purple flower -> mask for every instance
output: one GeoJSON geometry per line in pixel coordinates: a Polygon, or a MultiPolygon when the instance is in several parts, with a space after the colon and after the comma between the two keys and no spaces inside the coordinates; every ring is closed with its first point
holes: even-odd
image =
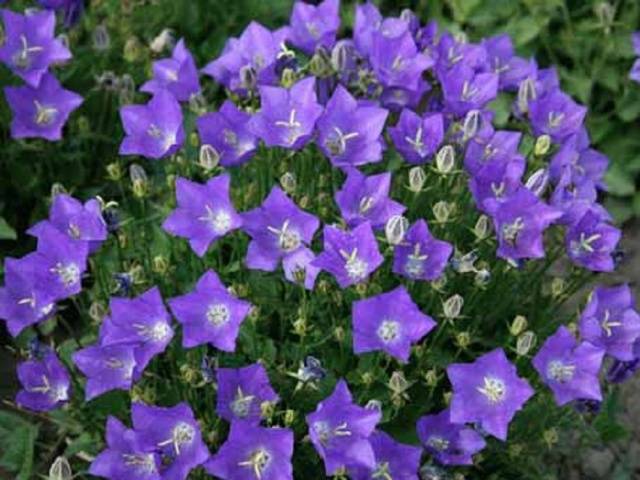
{"type": "Polygon", "coordinates": [[[566,169],[569,168],[569,174],[573,182],[577,184],[581,184],[587,181],[594,183],[600,188],[604,188],[603,177],[607,169],[609,162],[608,158],[604,155],[596,150],[588,148],[588,138],[586,138],[587,145],[583,148],[577,140],[572,141],[568,140],[564,142],[559,151],[552,157],[549,167],[551,178],[556,181],[559,181],[566,169]]]}
{"type": "Polygon", "coordinates": [[[298,252],[307,250],[306,245],[310,244],[319,225],[319,220],[313,215],[302,210],[278,187],[274,187],[260,207],[242,214],[243,224],[243,229],[252,239],[247,252],[246,263],[249,268],[270,271],[274,271],[281,260],[285,260],[298,252]]]}
{"type": "Polygon", "coordinates": [[[111,298],[110,303],[111,315],[105,318],[100,329],[100,344],[104,346],[110,345],[125,344],[133,345],[135,358],[135,378],[139,377],[153,357],[163,352],[173,337],[174,333],[170,323],[170,319],[157,286],[132,299],[124,298],[111,298]]]}
{"type": "Polygon", "coordinates": [[[19,87],[5,87],[6,100],[12,110],[13,116],[11,124],[11,135],[13,139],[30,138],[41,138],[51,141],[56,141],[62,139],[62,130],[70,114],[81,105],[83,100],[81,96],[63,88],[52,74],[44,73],[37,87],[28,85],[19,87]]]}
{"type": "Polygon", "coordinates": [[[212,146],[220,156],[220,164],[225,167],[238,166],[248,161],[255,154],[257,147],[257,138],[248,128],[250,115],[237,108],[233,102],[228,100],[223,103],[218,112],[208,113],[197,119],[197,127],[202,143],[212,146]]]}
{"type": "Polygon", "coordinates": [[[22,388],[16,396],[16,403],[23,408],[35,411],[48,411],[59,408],[69,400],[70,394],[70,379],[68,371],[58,358],[54,352],[47,352],[42,360],[34,359],[20,363],[17,367],[17,374],[22,388]]]}
{"type": "Polygon", "coordinates": [[[381,350],[394,357],[402,363],[407,363],[410,355],[411,345],[418,342],[434,328],[436,324],[431,317],[421,312],[404,287],[400,286],[389,292],[354,302],[352,307],[353,327],[353,346],[355,354],[381,350]]]}
{"type": "Polygon", "coordinates": [[[478,423],[484,431],[504,441],[507,437],[508,426],[513,417],[534,393],[528,382],[518,377],[516,367],[509,362],[502,348],[498,348],[477,358],[473,363],[459,364],[451,364],[447,369],[447,373],[453,388],[453,395],[450,408],[450,417],[452,422],[460,424],[472,422],[478,423]]]}
{"type": "Polygon", "coordinates": [[[138,434],[143,447],[156,449],[160,454],[162,466],[161,476],[162,480],[185,480],[191,470],[203,464],[210,456],[208,449],[202,439],[199,425],[187,403],[181,403],[169,408],[150,406],[140,403],[132,403],[132,416],[134,431],[138,434]]]}
{"type": "Polygon", "coordinates": [[[188,101],[192,96],[200,91],[200,86],[198,76],[198,71],[193,57],[185,45],[184,39],[180,39],[173,50],[171,58],[164,59],[153,62],[153,79],[142,85],[140,91],[156,94],[165,89],[172,93],[178,101],[188,101]]]}
{"type": "Polygon", "coordinates": [[[499,75],[499,86],[501,90],[516,90],[521,82],[527,78],[535,74],[536,66],[534,62],[515,56],[514,49],[510,36],[507,34],[500,34],[482,41],[482,45],[487,51],[488,56],[487,61],[492,72],[499,75]]]}
{"type": "Polygon", "coordinates": [[[375,470],[376,466],[375,454],[371,443],[370,438],[382,416],[380,410],[361,407],[353,402],[352,396],[345,381],[339,380],[332,394],[324,400],[319,403],[315,411],[306,417],[311,442],[320,456],[324,460],[326,475],[330,476],[335,474],[340,467],[375,470]]]}
{"type": "Polygon", "coordinates": [[[432,237],[425,220],[420,219],[409,228],[402,243],[395,247],[393,267],[393,272],[414,280],[433,281],[440,277],[447,265],[454,248],[450,244],[432,237]]]}
{"type": "Polygon", "coordinates": [[[578,132],[583,126],[583,122],[587,111],[586,107],[576,104],[569,96],[559,90],[555,90],[544,96],[537,98],[530,102],[529,109],[531,124],[536,135],[548,134],[556,143],[561,143],[568,137],[578,132]]]}
{"type": "Polygon", "coordinates": [[[347,178],[341,189],[334,196],[342,216],[351,229],[368,220],[374,229],[382,229],[391,216],[402,214],[406,209],[403,205],[390,199],[389,192],[391,185],[391,173],[384,173],[367,177],[355,169],[349,169],[347,178]]]}
{"type": "Polygon", "coordinates": [[[598,377],[605,351],[587,342],[578,343],[571,332],[562,325],[552,336],[547,339],[532,361],[534,366],[543,380],[553,392],[557,405],[563,405],[574,400],[590,400],[603,401],[598,377]]]}
{"type": "Polygon", "coordinates": [[[359,105],[357,100],[342,86],[338,85],[326,106],[325,111],[317,122],[318,136],[317,143],[321,150],[334,166],[341,168],[379,162],[382,158],[382,141],[381,136],[388,113],[388,111],[378,107],[366,105],[359,105]]]}
{"type": "Polygon", "coordinates": [[[352,480],[368,480],[375,479],[419,480],[418,473],[420,466],[420,460],[422,452],[421,448],[396,442],[391,436],[381,430],[375,430],[368,439],[374,451],[376,465],[374,469],[359,468],[355,468],[350,472],[352,480]]]}
{"type": "MultiPolygon", "coordinates": [[[[634,62],[632,69],[630,73],[630,78],[635,81],[640,83],[640,58],[639,58],[634,62]]],[[[637,56],[640,57],[640,32],[636,32],[632,34],[632,42],[634,51],[637,56]]]]}
{"type": "Polygon", "coordinates": [[[110,390],[119,389],[129,391],[132,385],[136,363],[134,351],[136,345],[128,343],[124,344],[90,346],[77,351],[73,355],[73,361],[76,366],[87,378],[85,389],[85,400],[90,400],[110,390]]]}
{"type": "Polygon", "coordinates": [[[613,254],[621,237],[621,230],[607,224],[595,210],[588,210],[577,223],[573,224],[566,233],[566,243],[568,255],[574,263],[592,271],[609,272],[615,269],[613,254]]]}
{"type": "Polygon", "coordinates": [[[42,7],[63,12],[64,22],[65,27],[70,27],[77,23],[83,13],[84,7],[84,0],[38,0],[38,2],[42,7]]]}
{"type": "Polygon", "coordinates": [[[416,425],[417,433],[421,443],[428,453],[434,457],[442,465],[473,465],[473,456],[485,447],[486,443],[482,436],[473,429],[463,425],[452,423],[450,419],[450,410],[446,409],[437,414],[424,416],[419,419],[416,425]]]}
{"type": "Polygon", "coordinates": [[[229,436],[225,442],[216,453],[206,462],[205,467],[208,473],[223,480],[242,480],[246,479],[273,480],[293,480],[293,471],[291,461],[294,445],[294,436],[292,430],[281,428],[266,428],[235,420],[231,425],[229,436]]]}
{"type": "Polygon", "coordinates": [[[183,347],[188,348],[208,343],[221,350],[231,352],[235,351],[237,338],[241,324],[250,311],[251,304],[238,299],[229,293],[215,272],[208,270],[199,280],[193,292],[169,300],[168,302],[175,317],[183,326],[183,347]]]}
{"type": "Polygon", "coordinates": [[[492,161],[486,164],[471,177],[469,181],[469,189],[473,196],[476,206],[480,210],[491,215],[499,205],[511,199],[514,194],[523,187],[521,180],[524,173],[525,163],[518,160],[504,162],[496,161],[492,161]]]}
{"type": "Polygon", "coordinates": [[[124,155],[141,155],[149,158],[156,159],[173,154],[180,149],[184,141],[185,135],[182,122],[183,118],[180,105],[173,95],[166,90],[161,90],[145,105],[130,105],[120,108],[120,115],[126,135],[120,146],[119,154],[124,155]]]}
{"type": "Polygon", "coordinates": [[[444,123],[442,114],[438,113],[434,113],[421,117],[411,110],[405,108],[402,111],[397,125],[388,129],[389,134],[395,146],[398,151],[406,161],[412,164],[423,164],[430,161],[430,157],[434,154],[442,142],[444,137],[444,123]]]}
{"type": "Polygon", "coordinates": [[[314,77],[307,77],[295,83],[290,89],[277,87],[263,86],[259,87],[261,102],[260,111],[253,116],[249,123],[249,129],[269,147],[279,146],[294,150],[299,150],[310,141],[316,122],[324,110],[317,100],[314,77]]]}
{"type": "Polygon", "coordinates": [[[625,382],[633,377],[633,376],[640,368],[640,340],[638,340],[634,343],[633,350],[633,360],[626,361],[614,360],[606,375],[606,379],[608,382],[616,384],[625,382]]]}
{"type": "Polygon", "coordinates": [[[351,231],[344,231],[332,226],[325,226],[323,231],[324,241],[324,251],[311,264],[332,274],[336,279],[341,288],[345,288],[354,284],[365,281],[383,262],[383,258],[379,251],[377,242],[369,221],[361,224],[351,231]]]}
{"type": "Polygon", "coordinates": [[[297,251],[290,255],[287,255],[283,260],[283,269],[285,274],[285,278],[290,282],[295,283],[300,283],[308,290],[313,290],[317,276],[321,270],[312,264],[316,257],[314,253],[310,249],[304,248],[297,251]]]}
{"type": "Polygon", "coordinates": [[[29,10],[23,15],[4,9],[0,12],[4,25],[4,34],[5,42],[0,48],[0,60],[31,87],[36,89],[52,64],[64,62],[71,58],[71,53],[60,40],[54,38],[55,32],[55,14],[51,11],[37,11],[29,10]]]}
{"type": "Polygon", "coordinates": [[[335,43],[337,31],[340,25],[340,19],[339,12],[340,4],[339,0],[325,0],[316,6],[300,1],[296,1],[293,7],[290,22],[290,27],[288,39],[295,47],[299,48],[308,55],[312,55],[318,47],[323,47],[330,50],[335,43]]]}
{"type": "Polygon", "coordinates": [[[382,24],[383,18],[378,9],[373,3],[368,2],[356,5],[355,17],[353,29],[353,37],[355,46],[361,55],[368,56],[371,51],[373,43],[373,36],[380,28],[382,24]]]}
{"type": "Polygon", "coordinates": [[[605,349],[607,354],[621,361],[630,361],[634,359],[634,345],[640,337],[640,316],[636,310],[633,295],[627,284],[613,287],[596,287],[590,296],[590,300],[582,312],[579,327],[582,338],[598,347],[605,349]]]}
{"type": "Polygon", "coordinates": [[[163,224],[163,229],[171,234],[189,239],[192,250],[200,257],[204,256],[211,244],[242,225],[242,219],[231,202],[229,193],[230,183],[230,177],[227,173],[210,179],[205,185],[199,184],[180,177],[176,181],[176,195],[178,206],[167,218],[163,224]]]}
{"type": "Polygon", "coordinates": [[[462,117],[471,110],[480,109],[497,97],[499,77],[493,73],[476,73],[467,65],[463,63],[459,63],[458,65],[442,76],[441,81],[443,92],[445,107],[448,111],[459,117],[462,117]]]}
{"type": "Polygon", "coordinates": [[[275,403],[280,399],[271,386],[264,366],[259,363],[240,368],[217,368],[217,403],[216,412],[223,418],[231,422],[241,420],[254,424],[258,424],[262,418],[261,405],[265,402],[275,403]]]}
{"type": "Polygon", "coordinates": [[[149,448],[145,446],[140,434],[127,428],[115,417],[109,415],[106,426],[106,438],[107,448],[100,453],[92,462],[89,469],[91,475],[107,478],[113,480],[125,480],[133,478],[144,480],[159,480],[166,477],[161,476],[161,461],[160,457],[153,447],[149,448]]]}
{"type": "Polygon", "coordinates": [[[523,173],[525,169],[525,159],[518,154],[518,148],[522,135],[520,132],[504,131],[495,131],[491,128],[487,131],[478,135],[469,141],[465,154],[464,163],[465,168],[470,174],[475,175],[485,166],[492,163],[500,164],[504,163],[515,162],[521,164],[523,173]]]}

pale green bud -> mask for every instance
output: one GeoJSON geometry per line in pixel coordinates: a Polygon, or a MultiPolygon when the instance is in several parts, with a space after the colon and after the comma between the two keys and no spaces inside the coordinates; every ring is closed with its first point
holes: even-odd
{"type": "Polygon", "coordinates": [[[295,190],[297,186],[296,178],[294,173],[290,172],[285,172],[280,178],[280,183],[284,191],[288,193],[288,194],[292,194],[295,190]]]}
{"type": "Polygon", "coordinates": [[[455,152],[453,146],[449,145],[444,145],[438,152],[436,156],[436,168],[439,173],[444,174],[449,174],[453,169],[455,165],[455,152]]]}
{"type": "Polygon", "coordinates": [[[436,221],[440,223],[444,223],[447,222],[450,216],[454,209],[453,204],[447,202],[443,200],[436,203],[432,208],[436,221]]]}
{"type": "Polygon", "coordinates": [[[73,473],[70,465],[67,459],[63,456],[60,456],[55,459],[49,470],[48,480],[71,480],[73,477],[73,473]]]}
{"type": "Polygon", "coordinates": [[[534,148],[534,155],[540,157],[546,155],[549,151],[551,147],[551,138],[548,134],[544,134],[538,137],[537,137],[534,148]]]}
{"type": "Polygon", "coordinates": [[[516,347],[516,351],[519,356],[524,356],[528,354],[535,345],[537,339],[536,334],[532,331],[527,331],[518,336],[516,347]]]}
{"type": "Polygon", "coordinates": [[[455,294],[446,300],[443,305],[444,316],[449,319],[454,319],[459,317],[463,307],[464,303],[464,299],[460,294],[455,294]]]}
{"type": "Polygon", "coordinates": [[[385,234],[387,242],[392,245],[399,245],[403,241],[407,231],[409,227],[409,222],[407,218],[401,215],[394,215],[386,222],[385,227],[385,234]]]}
{"type": "Polygon", "coordinates": [[[517,315],[514,319],[510,325],[509,330],[512,335],[517,337],[519,335],[527,328],[528,324],[527,318],[521,315],[517,315]]]}
{"type": "Polygon", "coordinates": [[[415,193],[419,193],[423,188],[426,181],[426,176],[425,172],[423,168],[419,166],[414,166],[409,171],[409,189],[415,193]]]}
{"type": "Polygon", "coordinates": [[[206,172],[213,170],[218,166],[220,159],[220,154],[212,145],[208,144],[204,144],[200,146],[199,152],[198,161],[199,166],[203,168],[206,172]]]}

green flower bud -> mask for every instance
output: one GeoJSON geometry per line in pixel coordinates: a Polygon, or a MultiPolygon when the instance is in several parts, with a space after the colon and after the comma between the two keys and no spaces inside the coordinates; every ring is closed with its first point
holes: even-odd
{"type": "Polygon", "coordinates": [[[445,201],[441,200],[434,205],[432,210],[433,210],[434,215],[437,222],[442,223],[447,222],[454,209],[454,205],[445,201]]]}
{"type": "Polygon", "coordinates": [[[407,218],[401,215],[394,215],[386,222],[385,227],[385,233],[386,239],[388,243],[395,246],[400,244],[403,240],[409,227],[409,222],[407,218]]]}
{"type": "Polygon", "coordinates": [[[148,182],[148,178],[144,169],[140,165],[136,164],[132,164],[129,169],[130,179],[132,183],[132,187],[134,195],[139,198],[142,198],[146,196],[148,192],[149,183],[148,182]]]}
{"type": "Polygon", "coordinates": [[[490,232],[491,228],[491,223],[489,217],[486,215],[481,215],[478,219],[474,227],[474,233],[477,239],[482,240],[486,238],[490,232]]]}
{"type": "Polygon", "coordinates": [[[536,89],[534,80],[530,77],[521,82],[519,86],[517,97],[517,104],[520,111],[524,114],[528,114],[529,110],[529,103],[537,97],[536,89]]]}
{"type": "Polygon", "coordinates": [[[417,193],[421,192],[423,188],[426,181],[426,176],[425,172],[423,168],[419,166],[414,166],[409,171],[409,188],[411,192],[417,193]]]}
{"type": "Polygon", "coordinates": [[[142,46],[137,37],[134,36],[127,39],[124,47],[123,56],[126,61],[130,63],[136,62],[140,58],[142,51],[142,46]]]}
{"type": "Polygon", "coordinates": [[[346,334],[344,329],[340,325],[333,330],[334,338],[340,343],[341,343],[345,340],[346,334]]]}
{"type": "Polygon", "coordinates": [[[551,136],[545,134],[537,137],[534,148],[534,155],[540,157],[546,155],[549,151],[551,147],[551,136]]]}
{"type": "Polygon", "coordinates": [[[295,174],[291,172],[285,172],[280,178],[280,183],[284,191],[288,193],[288,194],[292,194],[295,190],[297,185],[295,174]]]}
{"type": "Polygon", "coordinates": [[[428,386],[432,388],[436,387],[438,385],[439,379],[438,374],[436,369],[429,369],[424,375],[425,381],[427,385],[428,386]]]}
{"type": "Polygon", "coordinates": [[[290,68],[285,68],[282,73],[281,78],[281,82],[282,87],[286,88],[290,88],[296,81],[297,79],[296,74],[294,70],[290,68]]]}
{"type": "Polygon", "coordinates": [[[528,323],[526,317],[521,315],[517,315],[514,319],[509,329],[511,334],[516,337],[522,333],[527,327],[528,323]]]}
{"type": "Polygon", "coordinates": [[[455,341],[458,347],[464,350],[468,348],[470,346],[471,342],[471,336],[469,332],[465,331],[458,333],[455,338],[455,341]]]}
{"type": "Polygon", "coordinates": [[[559,436],[558,432],[556,428],[551,428],[549,429],[544,431],[543,435],[543,439],[549,449],[552,449],[559,441],[559,436]]]}
{"type": "Polygon", "coordinates": [[[214,169],[218,166],[220,159],[220,155],[218,151],[211,145],[207,144],[200,145],[198,160],[198,165],[208,172],[214,169]]]}
{"type": "Polygon", "coordinates": [[[294,423],[296,420],[297,416],[297,412],[291,409],[287,409],[285,412],[284,417],[284,423],[285,427],[291,427],[294,423]]]}
{"type": "Polygon", "coordinates": [[[526,331],[518,337],[516,345],[516,351],[519,356],[524,356],[528,354],[535,345],[537,339],[536,334],[532,331],[526,331]]]}
{"type": "Polygon", "coordinates": [[[122,178],[123,174],[122,169],[120,165],[117,161],[108,164],[106,168],[107,170],[107,177],[109,180],[117,182],[122,178]]]}
{"type": "Polygon", "coordinates": [[[451,173],[455,166],[455,152],[453,146],[449,145],[444,145],[438,152],[436,156],[436,170],[440,173],[444,175],[451,173]]]}
{"type": "Polygon", "coordinates": [[[447,299],[443,304],[444,316],[449,319],[454,319],[459,317],[463,307],[464,303],[464,299],[460,294],[455,294],[447,299]]]}
{"type": "Polygon", "coordinates": [[[152,270],[158,274],[163,275],[167,273],[170,265],[168,259],[162,255],[158,255],[153,258],[152,263],[152,270]]]}
{"type": "Polygon", "coordinates": [[[65,456],[60,456],[55,459],[49,470],[48,480],[71,480],[73,477],[73,473],[70,465],[65,456]]]}

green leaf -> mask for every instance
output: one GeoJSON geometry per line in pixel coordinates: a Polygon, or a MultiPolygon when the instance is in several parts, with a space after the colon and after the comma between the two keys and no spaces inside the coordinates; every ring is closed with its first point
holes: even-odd
{"type": "Polygon", "coordinates": [[[15,231],[7,222],[3,217],[0,217],[0,240],[16,240],[17,236],[15,231]]]}
{"type": "Polygon", "coordinates": [[[38,434],[38,427],[25,420],[19,415],[8,412],[0,412],[0,452],[2,452],[0,459],[0,466],[16,474],[15,480],[29,480],[32,476],[35,444],[38,434]]]}
{"type": "Polygon", "coordinates": [[[510,21],[505,27],[505,32],[511,35],[517,48],[530,42],[540,34],[543,25],[539,24],[537,20],[530,16],[526,16],[524,17],[517,17],[510,21]]]}
{"type": "Polygon", "coordinates": [[[481,3],[480,0],[448,0],[447,2],[453,12],[454,18],[457,22],[464,23],[468,19],[470,15],[477,6],[481,3]]]}
{"type": "Polygon", "coordinates": [[[609,192],[618,196],[625,196],[632,195],[635,191],[635,186],[633,177],[619,166],[614,164],[608,171],[605,177],[605,181],[609,189],[609,192]]]}

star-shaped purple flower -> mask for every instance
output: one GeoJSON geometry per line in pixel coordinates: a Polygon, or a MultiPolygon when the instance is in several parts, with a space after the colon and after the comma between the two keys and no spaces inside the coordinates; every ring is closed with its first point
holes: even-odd
{"type": "MultiPolygon", "coordinates": [[[[475,175],[485,166],[492,163],[500,164],[514,162],[521,163],[523,173],[526,166],[525,159],[518,154],[518,149],[522,136],[522,132],[502,131],[495,131],[490,127],[487,131],[478,134],[468,142],[465,154],[464,163],[465,168],[471,175],[475,175]]],[[[490,121],[485,123],[490,125],[490,121]]]]}
{"type": "Polygon", "coordinates": [[[135,354],[135,345],[130,343],[125,344],[101,345],[90,346],[77,351],[73,355],[73,361],[76,366],[87,378],[85,389],[85,399],[88,401],[110,390],[119,389],[129,391],[133,382],[136,365],[135,354]]]}
{"type": "Polygon", "coordinates": [[[405,236],[403,242],[395,247],[393,267],[393,272],[414,280],[434,281],[441,276],[447,265],[453,251],[453,246],[447,242],[439,240],[432,236],[425,220],[420,219],[410,227],[405,236]]]}
{"type": "Polygon", "coordinates": [[[200,91],[200,85],[198,77],[198,71],[193,57],[185,45],[184,39],[180,39],[174,48],[171,58],[164,59],[153,62],[153,78],[141,86],[140,91],[156,94],[165,89],[172,93],[178,101],[188,101],[192,96],[200,91]]]}
{"type": "Polygon", "coordinates": [[[35,411],[48,411],[58,408],[67,402],[70,397],[70,378],[67,370],[53,351],[45,354],[43,359],[32,359],[18,364],[17,369],[18,378],[22,387],[16,397],[16,402],[19,406],[35,411]]]}
{"type": "Polygon", "coordinates": [[[149,158],[156,159],[173,154],[180,149],[184,141],[185,135],[183,125],[183,117],[180,105],[174,96],[169,91],[162,89],[145,105],[126,105],[119,110],[126,136],[121,143],[119,153],[123,155],[140,155],[149,158]]]}
{"type": "Polygon", "coordinates": [[[445,106],[448,111],[459,117],[464,117],[466,113],[472,110],[480,109],[497,97],[499,78],[495,73],[476,73],[466,64],[461,62],[448,72],[442,76],[441,81],[443,92],[445,106]]]}
{"type": "Polygon", "coordinates": [[[525,163],[515,159],[503,162],[497,161],[490,161],[472,175],[469,181],[469,189],[473,196],[474,201],[478,209],[486,213],[491,214],[497,209],[499,205],[510,199],[518,190],[524,187],[521,180],[524,173],[525,163]]]}
{"type": "Polygon", "coordinates": [[[239,368],[217,368],[217,383],[218,387],[216,412],[223,418],[231,422],[237,420],[258,424],[262,417],[261,404],[265,402],[276,403],[279,399],[278,394],[272,389],[265,367],[259,363],[239,368]]]}
{"type": "Polygon", "coordinates": [[[370,438],[382,416],[378,409],[367,409],[354,403],[347,384],[344,380],[339,380],[332,394],[319,403],[315,411],[306,417],[311,442],[320,456],[324,460],[326,475],[330,476],[335,474],[342,466],[349,469],[360,468],[375,470],[376,466],[376,459],[370,438]]]}
{"type": "Polygon", "coordinates": [[[316,6],[300,1],[295,2],[291,15],[288,39],[295,47],[299,48],[308,55],[312,55],[319,46],[331,50],[336,40],[336,34],[340,24],[339,8],[340,4],[339,0],[325,0],[316,6]]]}
{"type": "Polygon", "coordinates": [[[11,135],[13,139],[30,138],[41,138],[51,141],[56,141],[62,139],[62,130],[70,114],[80,106],[83,100],[81,96],[63,88],[55,77],[48,73],[44,73],[37,87],[27,85],[19,87],[5,87],[5,96],[13,115],[11,126],[11,135]]]}
{"type": "Polygon", "coordinates": [[[419,480],[418,473],[422,451],[421,448],[410,445],[403,444],[396,441],[388,434],[380,430],[376,430],[369,438],[370,443],[374,451],[376,465],[374,469],[359,468],[355,468],[350,473],[353,480],[389,479],[408,480],[419,480]]]}
{"type": "Polygon", "coordinates": [[[487,50],[487,61],[492,72],[499,75],[499,88],[502,90],[517,90],[520,83],[528,77],[534,75],[537,68],[533,60],[528,60],[516,56],[511,38],[508,34],[498,34],[482,41],[482,46],[487,50]]]}
{"type": "Polygon", "coordinates": [[[383,263],[383,256],[379,253],[378,245],[369,221],[361,224],[351,231],[344,231],[332,226],[325,226],[323,231],[324,241],[324,250],[311,264],[333,275],[342,289],[364,281],[383,263]]]}
{"type": "Polygon", "coordinates": [[[28,10],[23,15],[4,9],[0,12],[4,25],[4,44],[0,46],[0,60],[8,66],[14,73],[20,77],[31,87],[38,87],[43,78],[52,64],[65,62],[71,58],[71,53],[60,40],[54,38],[55,32],[55,14],[51,11],[28,10]]]}
{"type": "Polygon", "coordinates": [[[241,324],[250,311],[251,304],[241,300],[230,294],[215,272],[208,270],[199,280],[193,292],[169,300],[168,302],[175,317],[183,326],[183,347],[188,348],[208,343],[221,350],[231,352],[235,351],[237,338],[241,324]]]}
{"type": "Polygon", "coordinates": [[[409,109],[404,108],[401,112],[398,123],[393,127],[388,128],[388,132],[397,150],[408,163],[415,164],[423,164],[430,161],[430,157],[434,154],[444,139],[444,122],[442,114],[438,113],[434,113],[428,114],[423,117],[409,109]]]}
{"type": "Polygon", "coordinates": [[[230,177],[227,173],[210,179],[204,185],[179,177],[176,181],[176,195],[178,206],[167,218],[163,224],[163,229],[171,234],[189,239],[189,243],[193,251],[200,257],[204,256],[211,244],[242,225],[242,218],[236,211],[230,199],[230,177]]]}
{"type": "Polygon", "coordinates": [[[568,137],[579,132],[583,125],[584,120],[587,111],[586,107],[577,104],[567,95],[559,90],[555,90],[544,96],[537,98],[531,101],[529,105],[530,120],[535,134],[538,136],[545,134],[549,135],[556,143],[561,143],[568,137]]]}
{"type": "Polygon", "coordinates": [[[407,363],[410,355],[412,344],[417,343],[437,325],[431,317],[421,312],[418,306],[414,303],[404,286],[400,286],[392,291],[354,302],[352,307],[353,327],[353,347],[356,354],[381,350],[392,356],[402,363],[407,363]]]}
{"type": "Polygon", "coordinates": [[[463,364],[459,363],[449,365],[447,373],[453,388],[453,395],[450,408],[451,413],[450,418],[453,423],[461,424],[466,423],[478,423],[483,430],[501,440],[506,440],[509,423],[514,416],[534,393],[528,382],[518,377],[516,368],[507,358],[502,348],[498,348],[477,358],[474,362],[463,364]]]}
{"type": "Polygon", "coordinates": [[[243,224],[243,230],[252,238],[247,252],[246,263],[249,268],[270,271],[274,271],[281,261],[301,251],[308,250],[306,246],[310,244],[316,231],[319,227],[319,220],[313,215],[302,210],[278,187],[274,187],[260,207],[242,214],[243,224]]]}
{"type": "Polygon", "coordinates": [[[313,290],[317,276],[320,272],[319,268],[313,265],[313,262],[316,258],[315,254],[309,249],[305,248],[283,258],[283,268],[285,277],[289,282],[302,284],[306,290],[313,290]]]}
{"type": "Polygon", "coordinates": [[[599,375],[605,351],[587,342],[578,343],[572,333],[562,325],[552,336],[547,339],[534,358],[532,362],[542,379],[552,390],[557,404],[563,405],[574,400],[591,400],[602,401],[602,395],[600,387],[599,375]]]}
{"type": "Polygon", "coordinates": [[[291,462],[294,445],[294,436],[291,430],[283,428],[266,428],[235,420],[231,425],[229,436],[225,442],[216,453],[206,462],[205,467],[208,473],[223,480],[257,479],[262,480],[293,480],[293,470],[291,462]]]}
{"type": "Polygon", "coordinates": [[[621,237],[621,231],[605,222],[595,210],[588,210],[579,221],[571,226],[566,233],[566,243],[568,255],[574,263],[592,271],[609,272],[615,270],[615,263],[613,257],[614,252],[621,237]]]}

